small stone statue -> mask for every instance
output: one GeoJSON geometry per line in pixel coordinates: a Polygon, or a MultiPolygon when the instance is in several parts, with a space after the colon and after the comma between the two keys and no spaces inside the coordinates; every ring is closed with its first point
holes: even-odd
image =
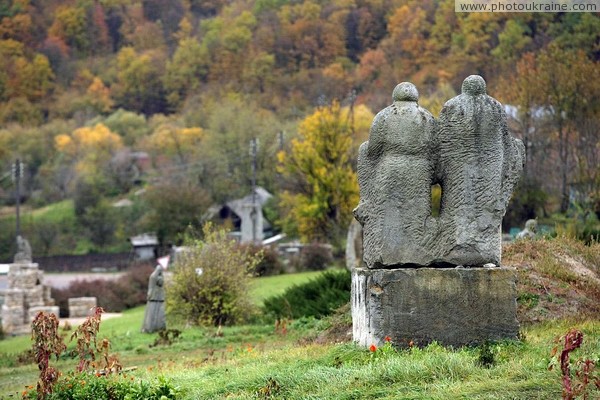
{"type": "Polygon", "coordinates": [[[29,243],[26,239],[19,235],[17,237],[17,251],[14,257],[14,263],[18,263],[22,264],[31,263],[32,261],[32,251],[29,243]]]}
{"type": "Polygon", "coordinates": [[[155,332],[166,328],[165,305],[164,275],[162,266],[157,265],[154,272],[150,275],[147,299],[147,303],[143,325],[142,332],[149,333],[155,332]]]}
{"type": "Polygon", "coordinates": [[[524,230],[520,231],[516,236],[516,239],[533,239],[535,236],[537,232],[537,220],[533,219],[531,219],[526,221],[524,230]]]}

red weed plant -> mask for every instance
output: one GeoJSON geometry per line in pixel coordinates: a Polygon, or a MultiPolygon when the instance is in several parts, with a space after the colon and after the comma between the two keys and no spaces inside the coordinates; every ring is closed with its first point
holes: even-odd
{"type": "Polygon", "coordinates": [[[76,368],[76,372],[82,372],[91,369],[95,370],[97,374],[103,375],[121,371],[122,367],[117,357],[109,354],[110,346],[109,340],[105,338],[99,341],[97,337],[101,321],[101,316],[104,311],[101,307],[95,307],[93,314],[86,319],[76,330],[71,336],[71,340],[76,339],[76,352],[79,358],[79,362],[76,368]]]}
{"type": "MultiPolygon", "coordinates": [[[[591,382],[600,390],[600,377],[595,371],[595,363],[588,359],[581,359],[576,362],[575,383],[572,378],[571,369],[570,354],[582,346],[584,333],[576,329],[571,329],[567,334],[555,340],[556,346],[552,349],[551,356],[554,357],[558,352],[559,343],[563,341],[563,348],[558,356],[558,360],[560,364],[562,378],[561,381],[563,388],[563,392],[562,396],[563,400],[574,400],[577,396],[582,395],[583,400],[588,400],[588,388],[591,382]]],[[[549,368],[551,370],[555,364],[551,364],[549,368]]]]}
{"type": "Polygon", "coordinates": [[[48,395],[52,393],[53,385],[57,382],[60,375],[59,371],[49,364],[51,358],[54,354],[57,360],[61,353],[67,349],[62,338],[58,333],[59,321],[55,315],[39,311],[32,323],[32,333],[33,349],[40,373],[37,385],[37,399],[45,399],[48,395]]]}

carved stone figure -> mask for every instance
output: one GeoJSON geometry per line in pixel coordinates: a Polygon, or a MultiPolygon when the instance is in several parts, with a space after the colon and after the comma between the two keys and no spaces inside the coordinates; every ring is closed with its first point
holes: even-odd
{"type": "Polygon", "coordinates": [[[516,235],[516,239],[531,239],[535,237],[537,230],[537,220],[533,219],[531,219],[526,221],[525,228],[516,235]]]}
{"type": "Polygon", "coordinates": [[[514,339],[518,337],[519,325],[516,316],[516,277],[514,270],[500,265],[501,241],[501,221],[524,162],[524,145],[509,135],[503,106],[487,94],[484,78],[473,75],[464,80],[461,94],[446,103],[437,122],[428,112],[417,105],[418,93],[413,84],[403,82],[394,89],[394,103],[377,114],[371,128],[369,140],[359,147],[358,174],[360,201],[354,216],[363,226],[364,259],[366,266],[352,269],[352,305],[353,337],[361,346],[381,345],[390,338],[395,344],[410,343],[422,346],[433,341],[446,345],[458,346],[482,343],[487,340],[514,339]],[[439,218],[431,215],[431,184],[441,185],[441,204],[439,218]],[[470,268],[453,268],[462,265],[470,268]]]}
{"type": "Polygon", "coordinates": [[[435,225],[431,215],[431,187],[434,171],[434,157],[432,153],[432,137],[435,127],[435,122],[432,115],[417,104],[418,92],[413,83],[403,82],[396,86],[393,92],[393,103],[375,116],[370,131],[369,141],[362,144],[359,149],[358,166],[358,179],[360,191],[360,202],[354,213],[357,220],[363,225],[364,261],[369,268],[407,264],[427,265],[432,258],[431,250],[424,245],[430,232],[435,230],[435,225]]]}
{"type": "Polygon", "coordinates": [[[358,177],[361,201],[355,211],[355,217],[364,227],[364,260],[367,268],[393,268],[399,266],[432,266],[500,264],[501,246],[500,226],[509,200],[524,164],[524,147],[521,141],[511,137],[508,132],[504,109],[499,102],[486,94],[486,84],[482,77],[473,74],[463,81],[462,94],[445,103],[437,125],[431,114],[417,105],[418,93],[413,84],[406,82],[400,84],[394,89],[393,98],[394,102],[375,116],[368,141],[359,146],[358,177]],[[442,189],[440,217],[431,217],[431,185],[439,182],[442,189]]]}
{"type": "Polygon", "coordinates": [[[29,243],[26,239],[19,235],[17,238],[17,252],[14,257],[14,263],[32,263],[32,251],[29,243]]]}
{"type": "Polygon", "coordinates": [[[154,272],[150,275],[148,292],[147,297],[147,302],[142,330],[142,332],[150,333],[158,331],[166,328],[165,306],[164,273],[162,266],[157,265],[154,272]]]}
{"type": "Polygon", "coordinates": [[[498,101],[486,94],[486,84],[482,76],[472,75],[463,80],[462,94],[446,102],[440,114],[439,133],[437,138],[439,158],[436,173],[442,188],[439,246],[442,251],[440,258],[444,262],[456,265],[483,265],[487,263],[500,264],[501,250],[501,223],[514,186],[517,182],[524,164],[525,149],[521,141],[509,136],[504,109],[498,101]]]}

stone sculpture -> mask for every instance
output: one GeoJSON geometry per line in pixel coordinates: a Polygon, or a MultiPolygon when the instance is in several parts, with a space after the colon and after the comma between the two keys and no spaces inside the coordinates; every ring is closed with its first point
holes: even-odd
{"type": "Polygon", "coordinates": [[[367,266],[374,268],[405,264],[428,265],[432,258],[430,248],[425,245],[434,223],[431,217],[431,187],[434,174],[435,160],[433,156],[432,138],[435,131],[435,122],[433,116],[417,104],[418,92],[414,85],[404,81],[395,87],[393,94],[393,103],[375,116],[370,132],[369,141],[362,144],[359,149],[358,168],[358,176],[360,192],[360,203],[354,211],[356,218],[363,226],[363,238],[364,260],[367,266]]]}
{"type": "Polygon", "coordinates": [[[149,285],[147,299],[147,303],[143,325],[142,332],[150,333],[158,331],[166,328],[165,306],[164,273],[162,266],[157,265],[154,271],[150,276],[149,281],[149,285]]]}
{"type": "Polygon", "coordinates": [[[393,103],[374,118],[368,141],[360,145],[357,170],[361,201],[355,210],[355,217],[363,226],[364,267],[355,267],[352,272],[352,312],[354,340],[363,346],[382,345],[386,336],[399,345],[410,342],[420,346],[434,341],[453,346],[482,343],[486,340],[513,339],[518,337],[519,326],[516,316],[516,277],[513,269],[500,267],[501,221],[524,162],[524,145],[509,135],[503,106],[487,94],[484,78],[474,75],[464,80],[461,94],[445,104],[438,121],[417,104],[418,92],[412,83],[402,83],[394,89],[393,103]],[[431,187],[438,183],[442,190],[439,218],[431,216],[431,187]]]}
{"type": "Polygon", "coordinates": [[[394,90],[393,97],[394,103],[377,114],[371,128],[369,141],[360,145],[358,163],[358,177],[361,201],[355,210],[355,217],[364,227],[364,261],[368,268],[391,268],[399,266],[435,266],[500,264],[500,225],[513,188],[523,167],[525,149],[520,141],[509,136],[502,104],[486,94],[485,83],[482,77],[474,75],[465,79],[462,94],[445,103],[438,124],[429,112],[417,105],[418,93],[414,85],[407,82],[399,84],[394,90]],[[431,186],[437,183],[442,187],[442,201],[439,219],[431,216],[431,186]]]}
{"type": "Polygon", "coordinates": [[[526,221],[525,228],[516,235],[516,239],[532,239],[535,237],[537,230],[537,220],[533,219],[531,219],[526,221]]]}
{"type": "Polygon", "coordinates": [[[29,243],[26,239],[19,235],[17,238],[17,251],[14,257],[14,263],[32,263],[32,251],[29,243]]]}
{"type": "Polygon", "coordinates": [[[486,94],[486,84],[482,76],[472,75],[465,79],[462,86],[462,94],[448,101],[444,106],[440,115],[438,141],[439,162],[435,172],[442,188],[442,201],[440,213],[440,226],[444,228],[440,233],[442,251],[441,261],[455,265],[483,265],[489,262],[500,266],[501,248],[501,223],[513,189],[523,168],[525,150],[521,141],[509,136],[504,109],[499,102],[486,94]]]}

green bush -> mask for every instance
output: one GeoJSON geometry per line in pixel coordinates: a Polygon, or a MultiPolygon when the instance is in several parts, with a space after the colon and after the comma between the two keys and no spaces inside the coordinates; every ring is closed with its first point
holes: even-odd
{"type": "Polygon", "coordinates": [[[254,269],[260,260],[261,254],[255,254],[228,237],[226,231],[214,229],[208,223],[204,228],[204,241],[194,240],[188,242],[189,250],[182,253],[175,262],[173,278],[166,289],[167,299],[167,313],[170,318],[182,320],[196,325],[230,325],[240,322],[251,315],[252,304],[248,295],[250,278],[254,269]]]}
{"type": "MultiPolygon", "coordinates": [[[[83,372],[85,373],[70,373],[62,376],[55,385],[51,394],[45,398],[49,400],[90,400],[105,399],[118,400],[122,399],[133,400],[162,400],[179,398],[179,388],[175,387],[171,382],[163,377],[160,377],[150,382],[145,381],[122,375],[118,375],[100,376],[83,372]]],[[[34,389],[23,393],[23,398],[32,399],[37,399],[37,391],[34,389]]]]}
{"type": "Polygon", "coordinates": [[[326,271],[317,277],[301,285],[296,285],[289,288],[281,295],[270,297],[264,301],[264,309],[266,314],[279,318],[293,318],[293,319],[312,316],[318,318],[331,314],[336,309],[349,301],[350,297],[351,279],[349,271],[345,270],[335,272],[331,271],[326,271]]]}

